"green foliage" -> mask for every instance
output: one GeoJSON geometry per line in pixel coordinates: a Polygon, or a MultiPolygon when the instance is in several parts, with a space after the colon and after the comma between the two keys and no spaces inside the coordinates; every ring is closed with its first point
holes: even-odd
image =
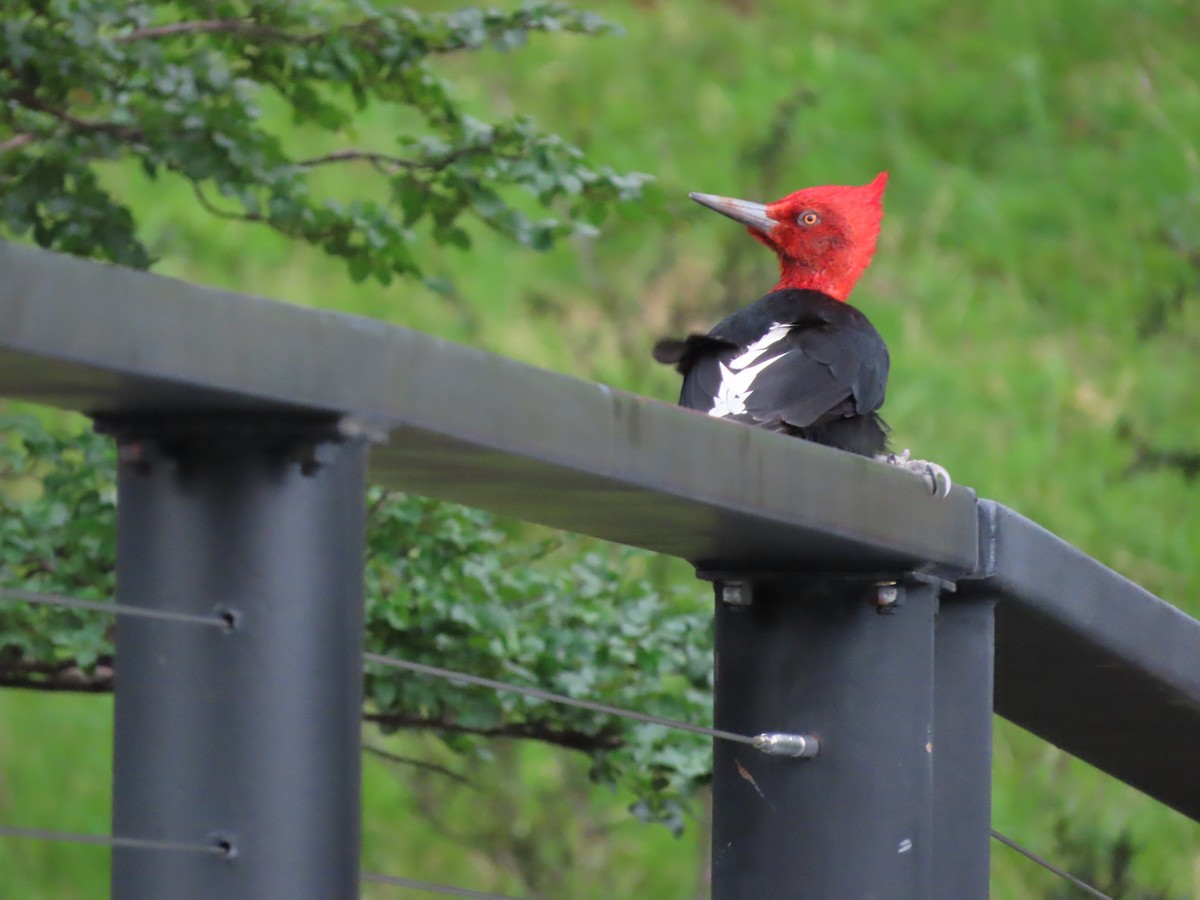
{"type": "MultiPolygon", "coordinates": [[[[0,413],[0,586],[95,600],[111,598],[115,585],[115,513],[114,452],[110,441],[91,432],[65,433],[50,431],[35,416],[0,413]]],[[[90,612],[0,600],[0,684],[80,687],[97,677],[97,669],[111,671],[111,616],[90,612]]]]}
{"type": "MultiPolygon", "coordinates": [[[[628,550],[613,556],[549,542],[514,541],[489,514],[373,488],[368,561],[367,645],[376,652],[680,720],[700,722],[710,718],[712,649],[708,610],[695,610],[687,597],[667,598],[634,572],[643,567],[643,555],[628,550]]],[[[421,727],[459,735],[530,737],[591,754],[595,779],[624,785],[641,798],[638,813],[682,827],[680,801],[693,784],[708,779],[708,740],[597,713],[545,703],[524,696],[470,687],[447,687],[443,682],[369,664],[366,687],[371,719],[388,729],[421,727]]],[[[450,740],[457,749],[485,752],[478,741],[450,740]]]]}
{"type": "MultiPolygon", "coordinates": [[[[191,280],[384,319],[667,400],[678,390],[677,375],[648,361],[655,337],[708,324],[773,281],[772,260],[739,229],[686,201],[689,189],[766,199],[816,183],[861,183],[884,167],[892,171],[880,250],[854,298],[888,339],[894,365],[886,412],[901,445],[946,464],[957,480],[1013,507],[1193,615],[1200,614],[1200,528],[1193,466],[1200,337],[1200,165],[1198,7],[1182,0],[1083,2],[819,0],[588,0],[627,32],[621,40],[536,35],[520,53],[459,53],[429,58],[469,115],[491,122],[497,109],[523,109],[618,170],[653,170],[661,188],[595,240],[564,241],[532,263],[504,234],[463,221],[472,251],[425,241],[419,258],[425,275],[454,282],[450,302],[415,302],[422,294],[368,281],[347,290],[344,263],[293,245],[269,228],[238,228],[198,210],[187,180],[160,172],[153,181],[130,165],[98,165],[99,186],[128,205],[162,271],[191,280]]],[[[388,746],[419,759],[427,753],[472,778],[476,786],[445,785],[446,831],[439,831],[405,788],[439,779],[424,768],[370,761],[364,866],[531,897],[538,893],[490,874],[513,871],[506,844],[463,853],[457,835],[495,820],[517,841],[572,840],[579,864],[556,867],[566,888],[542,894],[575,898],[708,896],[691,889],[707,865],[693,845],[632,825],[620,813],[633,798],[598,790],[576,806],[576,833],[546,816],[535,787],[556,788],[547,772],[580,755],[524,740],[524,770],[438,749],[437,740],[406,729],[388,738],[388,746]],[[613,886],[594,873],[611,859],[622,876],[661,879],[613,886]],[[515,809],[498,804],[495,795],[510,788],[515,809]]],[[[1123,889],[1180,897],[1196,895],[1197,825],[1013,726],[996,720],[993,812],[996,828],[1069,867],[1110,875],[1120,834],[1133,841],[1123,889]],[[1078,826],[1079,854],[1057,837],[1060,818],[1078,826]]],[[[106,700],[0,692],[0,748],[12,821],[63,824],[64,811],[100,810],[94,821],[65,824],[98,831],[107,820],[94,769],[82,776],[78,753],[50,765],[58,747],[107,743],[101,723],[71,729],[106,700]]],[[[355,145],[396,151],[395,135],[408,126],[374,102],[337,137],[314,123],[292,126],[290,106],[268,89],[260,121],[301,159],[355,145]]],[[[44,875],[18,897],[105,897],[76,863],[90,851],[50,844],[45,857],[0,841],[0,871],[44,875]]],[[[991,888],[996,900],[1052,897],[1062,883],[1015,853],[995,848],[991,888]]],[[[313,168],[313,191],[351,203],[372,171],[350,163],[313,168]]],[[[394,888],[364,886],[364,897],[391,898],[394,888]]],[[[443,7],[441,0],[414,0],[423,10],[443,7]]]]}
{"type": "Polygon", "coordinates": [[[566,234],[589,233],[614,200],[638,198],[645,176],[590,165],[580,149],[519,116],[488,123],[466,114],[432,64],[439,57],[485,47],[519,48],[531,33],[566,32],[593,36],[613,30],[603,19],[554,2],[532,2],[514,11],[475,8],[425,15],[405,7],[278,0],[255,2],[114,3],[109,0],[45,0],[6,6],[0,43],[0,122],[11,134],[0,142],[0,229],[51,248],[143,268],[153,261],[128,204],[106,189],[98,173],[101,164],[134,159],[150,179],[179,178],[190,186],[199,205],[218,218],[263,225],[343,259],[355,281],[421,273],[413,249],[417,227],[429,227],[435,242],[466,248],[472,242],[464,221],[472,217],[526,246],[545,250],[566,234]],[[339,145],[369,106],[398,124],[388,141],[369,148],[339,145]],[[358,198],[324,195],[320,175],[325,169],[349,165],[362,167],[358,198]],[[294,140],[265,124],[261,109],[265,102],[283,103],[304,140],[294,140]],[[514,191],[548,214],[535,218],[514,191]],[[312,146],[339,142],[315,155],[312,146]]]}
{"type": "MultiPolygon", "coordinates": [[[[634,573],[645,568],[644,555],[627,551],[614,556],[548,541],[533,544],[511,538],[492,515],[405,494],[371,489],[368,526],[366,643],[373,652],[431,664],[686,721],[703,722],[711,711],[711,637],[707,612],[695,611],[687,596],[666,597],[634,573]]],[[[622,786],[638,799],[638,815],[682,828],[682,806],[692,787],[708,778],[708,741],[689,735],[485,689],[459,687],[372,664],[366,679],[368,717],[388,731],[416,728],[437,731],[453,749],[476,756],[487,753],[479,738],[514,737],[534,739],[589,753],[595,780],[622,786]]],[[[32,415],[0,415],[0,586],[104,600],[114,592],[114,454],[109,440],[91,432],[51,431],[32,415]]],[[[0,600],[0,684],[56,688],[111,687],[111,616],[0,600]]]]}
{"type": "MultiPolygon", "coordinates": [[[[1139,885],[1131,872],[1131,864],[1137,849],[1129,831],[1125,829],[1111,839],[1086,824],[1060,820],[1055,824],[1055,852],[1053,856],[1056,864],[1109,897],[1125,900],[1171,900],[1168,893],[1139,885]]],[[[1080,895],[1079,889],[1064,883],[1050,893],[1049,900],[1072,900],[1080,895]]]]}

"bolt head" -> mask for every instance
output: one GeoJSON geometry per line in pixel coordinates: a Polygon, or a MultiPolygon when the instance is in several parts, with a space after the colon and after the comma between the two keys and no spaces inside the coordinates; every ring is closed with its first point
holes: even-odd
{"type": "Polygon", "coordinates": [[[744,607],[752,605],[752,593],[750,585],[739,582],[728,582],[721,585],[721,599],[724,604],[736,607],[744,607]]]}
{"type": "Polygon", "coordinates": [[[118,443],[117,457],[119,465],[139,474],[148,474],[151,470],[151,461],[153,457],[153,449],[146,441],[131,441],[118,443]]]}
{"type": "Polygon", "coordinates": [[[900,588],[895,582],[877,584],[874,602],[877,612],[884,614],[892,614],[900,604],[900,588]]]}

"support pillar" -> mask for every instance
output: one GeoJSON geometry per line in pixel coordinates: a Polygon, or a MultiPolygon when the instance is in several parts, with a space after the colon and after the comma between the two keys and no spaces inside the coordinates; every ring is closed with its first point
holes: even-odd
{"type": "Polygon", "coordinates": [[[744,734],[777,731],[811,734],[820,740],[820,753],[811,761],[762,756],[743,745],[717,740],[714,746],[713,900],[747,900],[760,897],[925,899],[936,895],[934,728],[935,627],[939,586],[914,580],[882,589],[858,576],[793,576],[747,581],[740,590],[717,584],[715,726],[744,734]]]}
{"type": "Polygon", "coordinates": [[[122,900],[205,897],[239,900],[273,897],[357,898],[359,869],[365,442],[341,438],[334,422],[197,417],[103,423],[119,439],[118,594],[119,602],[153,609],[228,615],[233,625],[228,631],[120,616],[116,636],[113,833],[122,836],[229,845],[231,857],[118,848],[113,851],[112,894],[122,900]]]}
{"type": "Polygon", "coordinates": [[[995,596],[957,594],[943,598],[936,623],[935,672],[934,810],[934,900],[985,900],[989,895],[993,702],[994,616],[995,596]]]}
{"type": "Polygon", "coordinates": [[[994,597],[940,595],[941,584],[915,576],[899,577],[894,585],[857,575],[790,575],[717,581],[715,726],[738,733],[787,732],[814,735],[820,742],[820,753],[811,761],[761,755],[742,744],[714,741],[713,900],[766,897],[986,900],[989,875],[994,597]]]}

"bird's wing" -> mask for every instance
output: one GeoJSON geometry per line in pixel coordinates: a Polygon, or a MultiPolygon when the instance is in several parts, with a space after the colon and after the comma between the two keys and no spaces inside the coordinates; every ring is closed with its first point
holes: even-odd
{"type": "Polygon", "coordinates": [[[887,350],[874,332],[837,328],[826,324],[778,325],[749,347],[732,347],[719,341],[695,354],[688,367],[680,403],[713,415],[773,428],[806,428],[832,419],[872,412],[882,404],[887,371],[887,350]]]}
{"type": "Polygon", "coordinates": [[[889,366],[889,355],[885,344],[880,336],[863,317],[859,317],[850,326],[834,327],[827,326],[803,329],[799,339],[802,350],[808,357],[825,365],[835,380],[849,387],[855,414],[864,415],[880,408],[884,402],[889,366]]]}

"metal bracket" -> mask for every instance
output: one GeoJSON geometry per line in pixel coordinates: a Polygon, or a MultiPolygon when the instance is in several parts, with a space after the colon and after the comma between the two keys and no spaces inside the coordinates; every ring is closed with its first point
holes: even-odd
{"type": "Polygon", "coordinates": [[[813,581],[849,581],[876,584],[887,582],[902,584],[906,583],[935,584],[944,592],[956,592],[956,581],[947,579],[936,573],[917,569],[873,570],[781,569],[737,570],[706,568],[698,565],[695,570],[696,577],[701,580],[722,585],[751,585],[756,582],[773,582],[805,579],[813,581]]]}
{"type": "Polygon", "coordinates": [[[851,571],[770,570],[751,573],[703,569],[698,567],[696,573],[698,578],[717,584],[719,600],[725,605],[735,609],[747,609],[754,604],[754,587],[756,583],[797,579],[805,579],[815,582],[849,581],[863,584],[868,600],[880,615],[892,615],[904,604],[905,586],[917,584],[936,585],[940,593],[954,593],[957,589],[956,583],[927,572],[911,570],[897,572],[851,571]]]}

